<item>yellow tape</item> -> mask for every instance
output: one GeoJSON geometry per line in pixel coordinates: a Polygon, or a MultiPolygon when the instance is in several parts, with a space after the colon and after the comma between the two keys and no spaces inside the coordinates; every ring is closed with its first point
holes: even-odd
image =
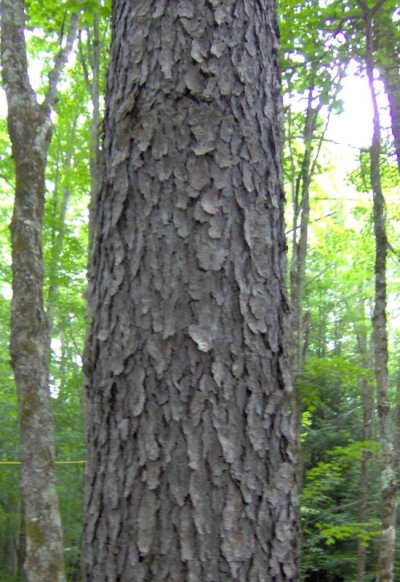
{"type": "Polygon", "coordinates": [[[87,462],[85,461],[55,461],[56,465],[83,465],[87,462]]]}

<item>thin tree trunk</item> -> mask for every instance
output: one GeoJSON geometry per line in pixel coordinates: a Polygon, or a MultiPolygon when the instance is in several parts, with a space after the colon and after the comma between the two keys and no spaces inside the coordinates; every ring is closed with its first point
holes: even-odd
{"type": "Polygon", "coordinates": [[[378,582],[393,582],[394,570],[396,526],[396,512],[397,508],[396,499],[397,488],[393,440],[393,434],[391,428],[391,410],[389,398],[388,375],[388,345],[386,321],[386,273],[387,243],[385,217],[385,207],[380,174],[380,151],[381,145],[379,112],[374,81],[374,55],[372,31],[372,21],[373,11],[367,7],[365,3],[360,2],[364,15],[366,46],[366,68],[373,107],[373,136],[370,151],[370,175],[373,198],[373,208],[375,243],[375,299],[373,319],[373,333],[374,361],[377,390],[377,404],[383,465],[381,494],[382,498],[382,535],[380,547],[378,582]]]}
{"type": "MultiPolygon", "coordinates": [[[[18,528],[15,528],[15,524],[14,519],[7,519],[6,524],[6,528],[9,534],[5,543],[4,552],[4,560],[7,572],[13,579],[17,576],[19,567],[19,544],[20,538],[18,528]]],[[[18,516],[19,510],[19,506],[12,505],[7,508],[10,513],[15,512],[18,516]]]]}
{"type": "Polygon", "coordinates": [[[386,94],[388,99],[394,148],[399,171],[400,173],[400,70],[400,34],[398,30],[398,22],[393,21],[393,13],[385,10],[380,10],[376,15],[374,22],[374,27],[376,51],[376,64],[380,72],[384,85],[386,94]]]}
{"type": "Polygon", "coordinates": [[[88,378],[88,446],[84,568],[87,582],[193,581],[298,581],[294,433],[287,354],[287,306],[285,290],[283,198],[280,167],[281,125],[274,2],[247,0],[176,2],[115,0],[113,7],[113,37],[105,119],[104,164],[101,188],[95,205],[89,288],[91,325],[84,368],[88,378]]]}
{"type": "MultiPolygon", "coordinates": [[[[373,390],[370,384],[366,378],[359,379],[359,387],[362,405],[362,418],[361,437],[362,441],[370,441],[372,438],[372,432],[371,427],[374,409],[374,403],[373,390]]],[[[364,451],[361,458],[360,477],[359,506],[359,522],[362,524],[368,521],[369,481],[369,475],[368,468],[371,456],[370,451],[364,451]]],[[[357,547],[357,582],[365,582],[366,570],[367,548],[364,541],[358,538],[357,547]]],[[[362,366],[367,369],[369,361],[366,330],[362,322],[362,327],[357,334],[357,338],[359,357],[362,366]]],[[[365,320],[365,313],[362,319],[365,320]]]]}
{"type": "MultiPolygon", "coordinates": [[[[330,98],[327,120],[318,138],[316,134],[319,115],[324,103],[324,96],[316,96],[315,83],[318,64],[311,74],[310,86],[308,90],[307,105],[302,138],[304,145],[304,153],[296,179],[292,179],[293,218],[292,223],[292,252],[290,274],[291,327],[290,334],[292,345],[292,367],[295,376],[302,371],[305,362],[307,343],[307,331],[308,318],[304,316],[303,305],[307,258],[309,225],[310,219],[310,188],[320,154],[322,145],[336,98],[340,88],[340,82],[343,76],[343,72],[340,68],[334,84],[334,91],[330,98]]],[[[292,162],[290,171],[294,172],[294,163],[292,162]]]]}
{"type": "Polygon", "coordinates": [[[380,68],[381,74],[384,84],[386,94],[388,99],[391,121],[391,126],[394,146],[398,169],[400,173],[400,84],[399,65],[390,66],[381,66],[380,68]]]}
{"type": "Polygon", "coordinates": [[[301,167],[296,181],[294,197],[294,202],[292,244],[292,257],[290,275],[290,294],[292,315],[291,320],[291,334],[294,373],[301,371],[303,364],[303,312],[302,308],[304,284],[306,269],[307,246],[309,221],[310,205],[309,191],[312,177],[311,172],[312,163],[313,141],[319,110],[313,107],[314,93],[313,85],[308,91],[308,101],[304,129],[304,145],[305,149],[301,167]]]}
{"type": "Polygon", "coordinates": [[[394,440],[395,446],[395,454],[396,466],[398,470],[400,462],[400,378],[398,376],[396,386],[396,399],[395,422],[395,436],[394,440]]]}
{"type": "MultiPolygon", "coordinates": [[[[321,134],[316,138],[318,119],[324,101],[322,95],[316,96],[315,85],[315,79],[318,67],[318,62],[311,72],[310,85],[308,89],[307,104],[302,138],[304,147],[304,152],[296,179],[292,175],[292,207],[293,211],[292,228],[292,251],[290,269],[290,295],[291,317],[290,322],[291,360],[292,370],[295,386],[297,377],[303,371],[309,339],[309,327],[310,321],[309,314],[304,313],[303,307],[307,260],[309,224],[310,220],[310,188],[320,153],[324,137],[329,124],[334,102],[340,86],[341,72],[339,72],[334,94],[331,98],[327,120],[321,134]]],[[[303,468],[300,438],[303,406],[301,390],[296,390],[296,432],[299,449],[298,456],[298,484],[302,482],[303,468]]],[[[294,174],[295,165],[293,159],[293,153],[291,149],[291,169],[294,174]]]]}
{"type": "Polygon", "coordinates": [[[29,81],[26,51],[24,38],[25,20],[23,0],[3,0],[1,25],[2,39],[1,51],[3,78],[8,104],[8,123],[16,174],[15,203],[11,228],[12,246],[13,292],[11,322],[11,356],[18,396],[21,443],[21,486],[24,509],[26,544],[25,570],[28,582],[64,582],[63,541],[54,474],[54,441],[48,378],[49,350],[48,332],[43,302],[42,222],[43,218],[47,153],[52,130],[50,112],[56,98],[58,80],[67,55],[71,48],[77,25],[77,17],[72,17],[66,47],[57,55],[54,68],[49,76],[49,87],[43,105],[39,105],[29,81]]]}
{"type": "MultiPolygon", "coordinates": [[[[309,226],[310,218],[310,188],[319,158],[325,135],[328,128],[334,105],[337,99],[344,73],[344,67],[339,67],[336,78],[332,84],[332,91],[329,95],[329,102],[327,116],[324,126],[318,137],[316,133],[320,112],[326,102],[326,95],[316,91],[316,85],[319,63],[315,62],[311,71],[307,99],[307,105],[302,136],[304,151],[296,179],[292,175],[291,179],[292,185],[292,251],[290,273],[290,285],[291,325],[290,334],[292,345],[292,366],[295,376],[303,370],[306,352],[307,317],[304,316],[303,304],[307,259],[309,226]]],[[[295,172],[295,165],[293,161],[293,149],[289,143],[289,148],[291,152],[291,173],[295,172]]]]}
{"type": "Polygon", "coordinates": [[[98,11],[95,11],[93,19],[93,25],[86,30],[87,37],[85,41],[82,38],[82,34],[80,34],[79,45],[79,55],[84,74],[85,83],[89,93],[92,107],[92,114],[90,122],[90,199],[89,244],[91,247],[92,229],[92,217],[94,213],[94,206],[99,186],[99,175],[101,159],[100,128],[101,114],[100,105],[101,58],[104,53],[103,48],[106,35],[106,30],[102,38],[100,31],[100,17],[98,11]]]}
{"type": "Polygon", "coordinates": [[[61,175],[67,175],[70,170],[73,158],[73,143],[78,119],[77,115],[71,122],[69,138],[65,153],[65,160],[63,160],[61,169],[59,168],[60,162],[57,166],[57,176],[55,183],[53,197],[53,227],[51,237],[51,263],[48,270],[48,274],[49,286],[46,305],[46,310],[49,340],[51,340],[54,330],[54,311],[59,291],[58,277],[64,242],[65,232],[65,224],[71,193],[71,189],[69,185],[62,187],[61,202],[59,198],[60,180],[61,175]]]}

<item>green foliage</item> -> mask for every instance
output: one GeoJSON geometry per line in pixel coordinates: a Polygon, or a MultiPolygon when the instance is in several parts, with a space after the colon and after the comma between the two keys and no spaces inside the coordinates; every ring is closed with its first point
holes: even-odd
{"type": "Polygon", "coordinates": [[[360,463],[363,455],[369,453],[371,462],[379,447],[377,441],[358,441],[326,452],[326,460],[321,461],[306,472],[305,482],[301,498],[303,527],[305,541],[303,551],[305,572],[316,570],[321,572],[326,569],[333,574],[348,576],[344,579],[352,580],[355,573],[355,561],[351,557],[356,555],[356,544],[359,540],[363,546],[368,547],[381,535],[379,519],[372,516],[362,523],[358,518],[358,503],[357,488],[360,463]]]}
{"type": "Polygon", "coordinates": [[[327,546],[334,545],[337,541],[360,539],[365,547],[367,547],[372,539],[381,536],[381,531],[379,521],[376,519],[363,523],[359,523],[355,522],[338,525],[328,525],[320,523],[315,524],[321,538],[327,546]]]}

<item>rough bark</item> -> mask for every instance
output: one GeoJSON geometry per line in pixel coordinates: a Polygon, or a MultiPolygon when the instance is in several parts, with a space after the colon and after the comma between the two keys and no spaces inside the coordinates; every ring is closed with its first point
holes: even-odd
{"type": "Polygon", "coordinates": [[[391,425],[391,408],[389,398],[388,373],[388,344],[386,320],[387,295],[386,288],[386,269],[387,251],[386,220],[385,203],[382,188],[380,172],[380,154],[381,144],[379,111],[374,81],[374,54],[372,30],[372,19],[374,10],[369,9],[364,2],[360,2],[364,16],[366,47],[366,69],[373,107],[373,134],[370,152],[370,175],[373,198],[373,210],[375,245],[375,293],[373,323],[373,338],[374,362],[377,392],[377,405],[383,468],[381,492],[382,500],[382,533],[380,549],[378,574],[377,578],[378,582],[393,582],[394,570],[397,502],[396,502],[397,484],[392,430],[391,425]]]}
{"type": "Polygon", "coordinates": [[[26,554],[25,569],[28,582],[64,582],[63,549],[62,534],[54,476],[54,444],[48,376],[49,343],[43,300],[42,224],[44,204],[46,159],[51,133],[50,110],[56,98],[58,80],[77,23],[73,19],[66,49],[59,52],[49,82],[49,89],[43,104],[39,105],[29,81],[24,36],[24,0],[2,0],[1,26],[2,38],[1,52],[4,87],[8,103],[8,123],[16,175],[15,203],[11,227],[12,245],[13,291],[11,322],[11,356],[18,396],[21,443],[21,486],[24,510],[26,542],[26,554]]]}
{"type": "Polygon", "coordinates": [[[287,302],[284,289],[285,251],[280,156],[282,138],[274,3],[245,0],[178,2],[115,0],[113,8],[113,36],[106,108],[103,174],[95,206],[88,295],[92,321],[86,352],[88,419],[87,498],[84,534],[86,581],[132,582],[156,580],[224,581],[297,581],[297,506],[295,488],[294,432],[287,355],[287,302]]]}

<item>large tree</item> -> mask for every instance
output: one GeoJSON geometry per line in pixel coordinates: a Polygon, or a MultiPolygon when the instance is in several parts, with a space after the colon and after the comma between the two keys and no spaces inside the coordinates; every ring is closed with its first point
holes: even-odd
{"type": "Polygon", "coordinates": [[[113,7],[113,34],[107,96],[101,184],[93,206],[92,243],[89,274],[90,328],[86,351],[88,446],[84,571],[87,581],[197,580],[297,581],[297,507],[295,485],[295,451],[291,385],[287,357],[287,304],[284,286],[285,250],[280,152],[282,140],[275,4],[273,0],[180,0],[175,2],[115,0],[113,7]]]}

